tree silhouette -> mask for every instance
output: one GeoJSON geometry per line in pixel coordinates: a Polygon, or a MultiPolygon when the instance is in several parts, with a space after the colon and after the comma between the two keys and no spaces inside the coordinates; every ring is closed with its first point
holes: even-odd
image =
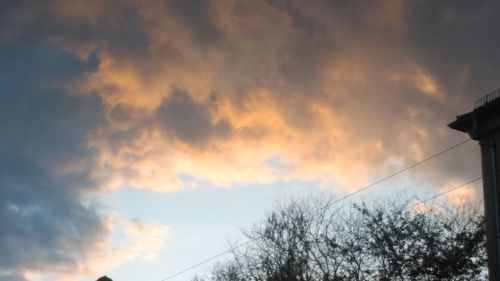
{"type": "Polygon", "coordinates": [[[373,205],[362,204],[339,208],[321,200],[307,199],[280,206],[266,217],[264,221],[244,234],[251,242],[245,248],[239,249],[233,248],[233,257],[229,261],[217,264],[207,276],[197,276],[193,280],[237,281],[241,280],[290,281],[303,281],[316,280],[327,281],[350,280],[479,280],[486,278],[485,234],[483,228],[483,217],[478,212],[464,206],[447,205],[424,211],[411,210],[404,202],[373,205]]]}

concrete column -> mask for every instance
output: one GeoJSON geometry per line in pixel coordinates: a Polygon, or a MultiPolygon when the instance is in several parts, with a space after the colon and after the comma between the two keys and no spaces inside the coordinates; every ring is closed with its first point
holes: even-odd
{"type": "Polygon", "coordinates": [[[495,170],[498,163],[498,150],[496,149],[498,140],[494,141],[490,139],[480,140],[483,181],[483,189],[486,227],[487,245],[489,280],[500,280],[499,272],[500,250],[500,245],[499,241],[500,229],[499,220],[500,210],[498,205],[500,201],[498,186],[498,173],[494,173],[495,170]]]}
{"type": "Polygon", "coordinates": [[[462,115],[458,116],[456,120],[448,125],[451,128],[463,132],[468,133],[472,139],[479,141],[481,149],[482,172],[483,178],[483,189],[486,227],[489,281],[500,281],[500,218],[500,191],[499,187],[500,181],[499,173],[500,155],[500,89],[497,90],[476,101],[476,108],[472,111],[462,115]]]}

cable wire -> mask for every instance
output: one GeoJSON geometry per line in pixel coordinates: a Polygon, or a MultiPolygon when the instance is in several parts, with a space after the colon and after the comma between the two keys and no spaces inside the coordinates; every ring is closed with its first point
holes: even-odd
{"type": "Polygon", "coordinates": [[[432,159],[433,159],[458,147],[472,140],[473,139],[469,138],[462,141],[443,150],[432,155],[431,155],[424,159],[414,163],[410,165],[376,181],[359,189],[340,198],[334,201],[332,201],[328,207],[335,204],[347,199],[359,193],[371,188],[376,185],[407,171],[432,159]]]}
{"type": "Polygon", "coordinates": [[[161,280],[161,281],[165,281],[171,279],[191,270],[197,267],[216,259],[230,253],[234,250],[250,243],[252,241],[247,241],[245,242],[235,246],[231,249],[219,253],[196,264],[182,270],[161,280]]]}
{"type": "Polygon", "coordinates": [[[476,178],[464,183],[449,189],[443,192],[437,194],[428,198],[423,200],[419,200],[420,202],[415,203],[407,207],[409,209],[419,205],[420,204],[425,203],[432,200],[451,192],[468,185],[480,180],[484,178],[482,176],[477,178],[476,178]]]}
{"type": "MultiPolygon", "coordinates": [[[[327,207],[331,207],[331,206],[368,189],[393,177],[403,173],[419,165],[439,156],[452,150],[472,140],[469,138],[431,155],[426,158],[408,166],[372,183],[342,197],[340,199],[330,202],[327,207]]],[[[238,245],[233,248],[219,253],[196,264],[186,268],[176,273],[162,279],[159,281],[164,281],[169,280],[193,269],[209,262],[230,253],[234,250],[238,248],[242,247],[250,243],[252,241],[247,241],[238,245]]],[[[467,185],[482,179],[482,177],[479,177],[441,193],[421,201],[414,205],[420,204],[431,200],[453,191],[467,185]]],[[[409,206],[413,208],[413,205],[409,206]]]]}
{"type": "MultiPolygon", "coordinates": [[[[234,250],[238,248],[242,247],[250,243],[252,241],[247,241],[237,245],[231,249],[219,253],[196,264],[182,270],[161,280],[161,281],[165,281],[171,279],[191,270],[197,267],[230,253],[234,250]]],[[[410,209],[418,205],[432,200],[442,196],[446,194],[461,188],[483,179],[482,175],[481,177],[476,178],[442,192],[430,197],[423,200],[419,200],[420,202],[415,203],[408,206],[407,209],[410,209]]],[[[334,205],[330,204],[329,206],[334,205]]]]}

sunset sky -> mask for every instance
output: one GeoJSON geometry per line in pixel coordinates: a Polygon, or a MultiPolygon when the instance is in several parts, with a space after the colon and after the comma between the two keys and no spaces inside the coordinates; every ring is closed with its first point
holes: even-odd
{"type": "MultiPolygon", "coordinates": [[[[138,1],[96,0],[12,1],[0,1],[0,225],[0,281],[41,280],[94,280],[105,274],[117,281],[149,280],[158,281],[227,249],[228,244],[244,241],[240,230],[249,228],[271,210],[277,201],[313,195],[340,197],[468,138],[446,126],[455,116],[472,110],[475,100],[500,86],[500,1],[372,1],[198,0],[138,1]]],[[[472,141],[360,194],[351,200],[385,197],[403,193],[423,199],[480,176],[479,146],[472,141]]],[[[453,202],[480,201],[482,196],[479,182],[446,195],[453,202]]],[[[196,272],[202,273],[206,265],[171,280],[189,280],[196,272]]]]}

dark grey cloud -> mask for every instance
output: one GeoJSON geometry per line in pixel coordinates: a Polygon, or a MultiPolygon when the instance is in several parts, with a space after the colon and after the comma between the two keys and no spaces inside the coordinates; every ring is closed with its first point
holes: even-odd
{"type": "Polygon", "coordinates": [[[168,0],[168,6],[173,9],[173,14],[179,17],[188,27],[194,42],[204,48],[209,47],[217,43],[222,35],[215,25],[210,17],[209,5],[209,1],[205,0],[195,0],[191,1],[175,0],[168,0]]]}
{"type": "MultiPolygon", "coordinates": [[[[437,151],[455,141],[468,137],[443,126],[455,119],[455,116],[472,110],[475,100],[500,86],[500,37],[498,36],[500,28],[500,20],[495,11],[500,10],[500,1],[485,1],[422,1],[406,2],[404,17],[408,27],[403,38],[406,42],[408,47],[407,53],[416,62],[422,65],[436,80],[445,95],[443,103],[435,103],[415,98],[419,95],[408,96],[404,103],[418,105],[423,111],[413,123],[427,129],[433,141],[429,148],[437,151]]],[[[453,157],[447,157],[440,162],[431,164],[431,169],[440,173],[427,173],[430,178],[449,177],[468,179],[478,176],[480,164],[477,144],[469,144],[465,148],[456,150],[452,153],[453,157]]]]}
{"type": "Polygon", "coordinates": [[[167,133],[177,138],[186,143],[197,146],[203,146],[210,140],[214,138],[223,138],[229,136],[231,132],[231,128],[229,124],[223,121],[212,123],[210,113],[210,105],[199,104],[192,100],[190,96],[182,90],[174,89],[172,95],[164,100],[163,104],[157,109],[156,117],[160,125],[167,133]]]}
{"type": "Polygon", "coordinates": [[[27,279],[17,274],[2,274],[4,275],[0,275],[0,281],[27,281],[27,279]]]}
{"type": "Polygon", "coordinates": [[[407,38],[417,60],[427,66],[443,85],[449,94],[450,103],[458,96],[462,102],[467,102],[471,106],[474,99],[500,86],[500,40],[498,35],[500,28],[500,18],[495,14],[500,8],[500,3],[496,1],[482,0],[484,1],[423,1],[409,2],[406,11],[406,16],[409,26],[407,38]]]}
{"type": "Polygon", "coordinates": [[[10,0],[0,2],[0,43],[8,42],[12,42],[16,40],[29,41],[33,42],[39,39],[43,36],[40,32],[32,32],[41,27],[40,24],[42,24],[43,18],[47,11],[46,6],[42,5],[42,1],[8,1],[10,0]],[[22,36],[26,33],[31,33],[30,36],[22,36]]]}
{"type": "Polygon", "coordinates": [[[44,272],[51,271],[71,271],[89,256],[89,250],[106,235],[107,230],[97,207],[93,203],[85,202],[85,196],[96,190],[99,181],[91,177],[89,168],[93,157],[86,147],[87,134],[101,122],[102,110],[99,100],[93,96],[78,96],[65,92],[75,78],[95,68],[95,62],[82,62],[69,54],[42,43],[36,45],[16,44],[12,42],[1,47],[0,58],[0,248],[0,280],[22,280],[22,271],[29,270],[44,272]]]}
{"type": "Polygon", "coordinates": [[[76,10],[68,11],[72,4],[64,1],[20,0],[22,1],[1,1],[0,6],[0,43],[23,43],[27,45],[39,42],[51,42],[63,49],[77,50],[78,55],[90,55],[104,50],[120,55],[143,54],[149,42],[148,37],[144,32],[142,18],[137,14],[138,10],[131,5],[114,1],[100,1],[86,4],[82,6],[83,11],[76,10]]]}

